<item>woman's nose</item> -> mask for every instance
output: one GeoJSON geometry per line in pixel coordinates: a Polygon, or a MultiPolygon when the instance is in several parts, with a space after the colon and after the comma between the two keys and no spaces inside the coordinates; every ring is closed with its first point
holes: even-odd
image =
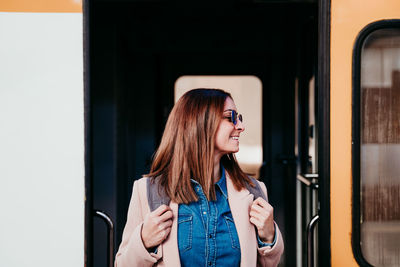
{"type": "Polygon", "coordinates": [[[243,122],[239,120],[237,120],[237,124],[235,125],[235,129],[242,132],[245,130],[245,127],[243,122]]]}

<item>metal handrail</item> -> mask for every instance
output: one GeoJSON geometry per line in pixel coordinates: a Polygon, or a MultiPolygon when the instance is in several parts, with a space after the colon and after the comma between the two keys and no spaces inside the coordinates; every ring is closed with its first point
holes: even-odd
{"type": "Polygon", "coordinates": [[[307,257],[308,257],[307,261],[308,267],[314,267],[314,229],[319,219],[319,215],[317,213],[311,220],[307,227],[307,237],[308,241],[307,246],[307,257]]]}
{"type": "Polygon", "coordinates": [[[108,227],[108,248],[109,252],[108,257],[108,265],[109,267],[113,267],[114,265],[114,224],[110,216],[108,216],[105,212],[96,210],[94,213],[94,215],[99,217],[103,219],[106,223],[108,227]]]}

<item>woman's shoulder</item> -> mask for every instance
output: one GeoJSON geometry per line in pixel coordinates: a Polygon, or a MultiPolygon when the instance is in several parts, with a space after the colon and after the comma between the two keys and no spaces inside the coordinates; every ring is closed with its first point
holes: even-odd
{"type": "Polygon", "coordinates": [[[141,188],[147,185],[148,181],[150,181],[151,177],[142,177],[134,181],[134,187],[136,186],[141,188]]]}
{"type": "Polygon", "coordinates": [[[150,177],[141,177],[133,182],[133,193],[138,195],[142,198],[147,197],[147,192],[148,184],[151,179],[150,177]]]}
{"type": "Polygon", "coordinates": [[[141,190],[145,191],[149,188],[151,189],[155,186],[151,186],[155,184],[156,184],[158,188],[160,181],[159,176],[155,177],[145,176],[144,176],[140,178],[134,181],[133,187],[135,188],[136,187],[140,189],[141,190]]]}
{"type": "Polygon", "coordinates": [[[169,196],[165,192],[161,185],[160,176],[156,177],[143,177],[139,179],[134,182],[133,190],[136,194],[140,196],[140,199],[145,200],[148,204],[151,212],[163,204],[168,205],[170,201],[169,196]]]}

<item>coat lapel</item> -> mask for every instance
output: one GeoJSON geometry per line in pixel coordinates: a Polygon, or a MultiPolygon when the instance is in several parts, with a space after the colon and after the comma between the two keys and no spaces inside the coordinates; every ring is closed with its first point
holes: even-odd
{"type": "Polygon", "coordinates": [[[177,236],[178,216],[178,204],[172,201],[171,201],[170,205],[169,205],[173,213],[173,222],[172,224],[171,231],[168,237],[162,245],[163,255],[163,260],[165,264],[165,266],[173,266],[180,267],[180,260],[178,246],[177,236]]]}
{"type": "Polygon", "coordinates": [[[253,195],[250,194],[248,190],[244,188],[240,191],[237,191],[228,175],[227,176],[227,182],[228,200],[236,228],[239,239],[241,254],[241,266],[256,266],[257,260],[257,244],[254,226],[250,223],[249,216],[250,207],[253,201],[253,195]]]}

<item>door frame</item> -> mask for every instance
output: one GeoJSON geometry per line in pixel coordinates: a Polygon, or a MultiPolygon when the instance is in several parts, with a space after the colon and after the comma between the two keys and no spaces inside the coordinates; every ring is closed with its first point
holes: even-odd
{"type": "Polygon", "coordinates": [[[318,105],[317,109],[318,129],[318,162],[319,184],[319,202],[320,204],[318,230],[319,248],[318,262],[320,266],[331,266],[331,234],[330,197],[330,48],[331,14],[331,0],[320,0],[318,8],[318,58],[317,85],[317,101],[318,105]]]}

